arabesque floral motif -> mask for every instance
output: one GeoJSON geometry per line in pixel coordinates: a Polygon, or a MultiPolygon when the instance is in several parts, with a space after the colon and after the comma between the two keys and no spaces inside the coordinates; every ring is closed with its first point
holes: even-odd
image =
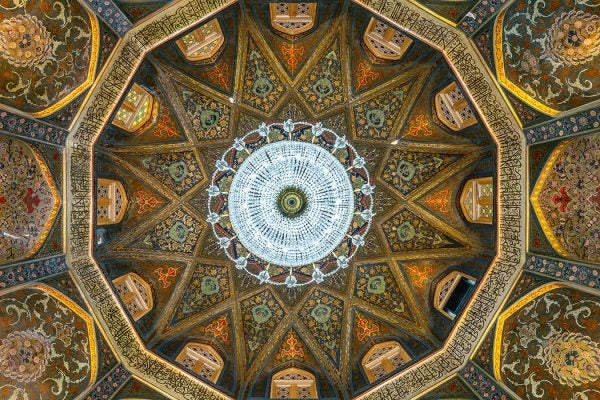
{"type": "Polygon", "coordinates": [[[2,84],[0,88],[0,96],[2,103],[37,116],[45,116],[51,114],[71,101],[92,84],[99,53],[100,30],[95,16],[77,1],[69,0],[5,0],[0,5],[0,71],[2,71],[2,84]]]}
{"type": "Polygon", "coordinates": [[[7,378],[13,379],[21,383],[27,383],[37,380],[45,370],[51,355],[51,344],[48,338],[32,330],[18,331],[9,333],[7,337],[3,339],[0,348],[0,365],[3,375],[7,378]]]}
{"type": "Polygon", "coordinates": [[[41,63],[48,57],[52,42],[50,38],[50,34],[42,22],[34,15],[27,14],[23,15],[20,14],[16,16],[5,20],[0,23],[0,56],[4,58],[12,65],[18,67],[32,67],[41,63]]]}
{"type": "Polygon", "coordinates": [[[554,335],[549,339],[543,351],[543,356],[547,366],[555,379],[562,384],[570,387],[579,386],[585,383],[595,382],[600,375],[600,349],[597,343],[593,341],[590,337],[577,332],[562,332],[554,335]]]}
{"type": "Polygon", "coordinates": [[[523,400],[568,399],[592,399],[589,395],[597,385],[600,374],[600,348],[598,344],[600,329],[595,317],[600,313],[600,302],[597,296],[555,283],[550,283],[535,289],[516,302],[499,317],[494,346],[494,374],[523,400]]]}

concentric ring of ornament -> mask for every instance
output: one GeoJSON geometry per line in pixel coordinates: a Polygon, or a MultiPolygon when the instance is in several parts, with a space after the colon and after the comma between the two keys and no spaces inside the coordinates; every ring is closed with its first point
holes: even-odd
{"type": "Polygon", "coordinates": [[[350,261],[356,254],[370,228],[373,215],[373,188],[364,160],[347,140],[319,123],[295,122],[289,120],[284,123],[264,124],[234,142],[218,161],[208,191],[208,221],[219,244],[238,269],[245,271],[263,283],[292,287],[321,282],[327,277],[348,266],[350,261]],[[302,173],[316,173],[317,180],[295,178],[288,168],[292,165],[302,173]],[[334,189],[320,199],[314,196],[319,192],[309,185],[324,182],[323,190],[334,189]],[[282,199],[291,199],[290,210],[300,215],[284,215],[281,203],[282,199]],[[322,222],[317,217],[338,214],[340,221],[323,218],[322,222]],[[329,228],[332,239],[327,241],[322,231],[329,228]],[[294,201],[307,201],[296,211],[294,201]],[[286,228],[282,229],[269,218],[278,219],[286,228]],[[294,240],[301,240],[302,245],[294,246],[294,240]],[[277,239],[289,232],[290,238],[277,239]],[[283,172],[278,178],[275,169],[283,172]],[[311,229],[316,227],[317,233],[311,234],[311,229]],[[279,161],[268,160],[271,155],[279,161]],[[269,170],[264,161],[274,168],[269,170]],[[306,232],[301,231],[303,226],[308,227],[306,232]]]}

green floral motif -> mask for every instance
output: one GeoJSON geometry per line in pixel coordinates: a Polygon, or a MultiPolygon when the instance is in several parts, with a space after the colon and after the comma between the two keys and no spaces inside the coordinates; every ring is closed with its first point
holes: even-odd
{"type": "Polygon", "coordinates": [[[331,309],[328,305],[319,304],[313,308],[311,312],[311,316],[320,324],[324,324],[328,322],[331,316],[331,309]]]}
{"type": "Polygon", "coordinates": [[[337,38],[320,59],[300,86],[298,90],[311,109],[317,114],[321,113],[344,102],[346,97],[342,82],[342,75],[339,44],[339,40],[337,38]]]}
{"type": "Polygon", "coordinates": [[[342,321],[344,306],[343,301],[333,296],[319,290],[315,290],[306,301],[300,312],[300,318],[306,325],[308,329],[334,364],[339,369],[342,327],[342,321]]]}
{"type": "Polygon", "coordinates": [[[394,149],[390,154],[386,162],[382,175],[383,180],[397,190],[403,195],[407,195],[415,189],[433,177],[440,171],[458,160],[463,155],[457,154],[431,153],[416,151],[394,149]]]}
{"type": "Polygon", "coordinates": [[[250,37],[248,37],[247,63],[246,63],[243,81],[242,98],[243,103],[268,114],[273,110],[285,92],[285,85],[275,73],[273,69],[261,51],[250,37]]]}
{"type": "Polygon", "coordinates": [[[201,290],[202,294],[207,295],[211,295],[216,294],[219,292],[220,288],[218,280],[212,277],[206,276],[202,278],[201,285],[201,290]]]}
{"type": "Polygon", "coordinates": [[[202,263],[197,265],[179,303],[172,320],[171,326],[191,316],[205,311],[216,304],[222,302],[230,297],[230,288],[228,278],[228,268],[225,266],[206,264],[202,263]]]}
{"type": "Polygon", "coordinates": [[[407,95],[412,85],[413,81],[407,83],[403,83],[390,90],[376,96],[370,99],[358,104],[353,107],[353,114],[356,125],[356,134],[359,138],[385,141],[389,139],[401,116],[407,95]]]}
{"type": "Polygon", "coordinates": [[[240,305],[241,309],[244,338],[246,347],[246,367],[250,368],[252,363],[263,347],[271,337],[273,333],[285,315],[284,309],[269,290],[265,290],[249,298],[242,300],[240,305]]]}
{"type": "Polygon", "coordinates": [[[255,322],[259,324],[263,324],[267,322],[272,316],[272,312],[271,311],[267,306],[263,304],[259,304],[251,309],[252,315],[255,322]]]}
{"type": "Polygon", "coordinates": [[[370,276],[367,285],[367,291],[371,294],[379,295],[385,293],[386,286],[385,277],[380,275],[376,276],[370,276]]]}
{"type": "Polygon", "coordinates": [[[204,180],[204,176],[201,171],[193,151],[181,151],[155,154],[146,157],[142,159],[142,165],[150,174],[177,194],[181,196],[196,185],[200,183],[204,180]]]}
{"type": "Polygon", "coordinates": [[[201,141],[220,139],[226,139],[229,135],[229,128],[231,107],[183,86],[176,85],[184,109],[197,139],[201,141]]]}
{"type": "Polygon", "coordinates": [[[178,253],[182,253],[188,255],[192,255],[196,246],[198,240],[202,233],[204,225],[190,214],[180,208],[175,212],[152,228],[145,232],[140,238],[136,239],[130,247],[178,253]]]}
{"type": "Polygon", "coordinates": [[[386,238],[393,252],[400,252],[421,250],[447,248],[459,247],[460,245],[452,239],[426,222],[421,218],[406,209],[403,209],[386,221],[382,226],[386,238]]]}
{"type": "Polygon", "coordinates": [[[357,273],[354,291],[354,295],[359,298],[382,309],[395,314],[400,317],[412,321],[416,321],[408,306],[405,296],[402,292],[398,283],[387,261],[378,263],[362,264],[357,266],[357,273]]]}

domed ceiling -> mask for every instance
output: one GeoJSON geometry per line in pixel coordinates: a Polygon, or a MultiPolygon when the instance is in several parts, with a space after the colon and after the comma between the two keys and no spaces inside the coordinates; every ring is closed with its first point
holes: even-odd
{"type": "MultiPolygon", "coordinates": [[[[457,132],[444,124],[436,113],[435,96],[457,80],[441,53],[403,32],[402,40],[412,41],[402,58],[383,62],[373,56],[363,41],[373,14],[358,5],[342,2],[318,2],[314,27],[302,36],[283,35],[271,26],[268,2],[241,2],[215,15],[225,40],[215,58],[202,63],[188,61],[176,41],[194,31],[197,26],[150,52],[137,70],[126,92],[139,85],[155,100],[152,119],[133,134],[109,122],[94,147],[94,167],[99,187],[105,179],[123,184],[126,211],[120,224],[96,225],[94,255],[118,295],[119,278],[133,272],[150,286],[154,306],[140,318],[131,318],[136,330],[149,350],[201,378],[202,374],[177,358],[190,341],[211,346],[223,360],[223,370],[213,387],[238,398],[269,396],[271,375],[290,366],[310,371],[316,378],[320,398],[350,398],[364,392],[389,374],[405,369],[441,347],[456,321],[434,307],[437,283],[456,271],[478,283],[495,254],[495,224],[471,224],[461,210],[460,197],[468,180],[495,176],[496,148],[484,126],[478,122],[457,132]],[[288,121],[321,124],[349,141],[364,160],[374,189],[372,226],[348,268],[338,270],[322,282],[301,286],[265,284],[230,262],[207,221],[208,188],[217,163],[235,141],[264,124],[288,121]],[[361,362],[373,345],[396,340],[407,353],[405,359],[379,378],[369,381],[361,362]]],[[[267,270],[272,277],[278,274],[276,266],[262,265],[256,272],[267,270]]],[[[469,288],[461,302],[466,302],[473,291],[469,288]]]]}
{"type": "Polygon", "coordinates": [[[396,400],[593,398],[600,375],[599,323],[600,244],[598,240],[600,129],[597,82],[599,9],[587,1],[553,0],[547,2],[470,0],[351,0],[305,3],[256,0],[1,0],[0,4],[0,399],[194,399],[211,400],[293,398],[396,400]]]}

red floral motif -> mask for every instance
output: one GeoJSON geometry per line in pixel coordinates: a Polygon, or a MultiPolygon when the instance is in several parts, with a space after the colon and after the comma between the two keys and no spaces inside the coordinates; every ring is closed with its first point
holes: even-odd
{"type": "Polygon", "coordinates": [[[420,288],[423,288],[428,281],[429,273],[432,272],[432,268],[428,267],[424,267],[422,270],[416,266],[407,267],[407,271],[409,272],[412,279],[415,285],[420,288]]]}
{"type": "Polygon", "coordinates": [[[379,327],[375,323],[364,318],[359,316],[358,323],[357,321],[358,337],[359,341],[362,342],[379,331],[379,327]]]}
{"type": "Polygon", "coordinates": [[[280,355],[281,357],[288,356],[291,358],[299,357],[303,358],[305,355],[304,356],[304,351],[302,347],[298,347],[298,350],[296,347],[299,343],[299,341],[293,336],[295,335],[290,335],[290,336],[286,341],[290,349],[284,350],[283,347],[280,351],[280,355]]]}
{"type": "Polygon", "coordinates": [[[556,206],[557,205],[560,204],[559,210],[563,213],[566,212],[567,206],[572,199],[572,198],[568,196],[567,192],[565,187],[561,187],[558,191],[562,194],[561,195],[555,194],[552,200],[556,206]]]}
{"type": "Polygon", "coordinates": [[[600,187],[599,185],[596,189],[596,194],[593,195],[588,198],[588,201],[593,205],[595,205],[595,208],[597,212],[600,212],[600,187]]]}
{"type": "Polygon", "coordinates": [[[162,114],[158,123],[155,130],[154,129],[153,135],[159,137],[171,137],[176,135],[176,130],[174,125],[170,118],[167,114],[162,114]]]}
{"type": "Polygon", "coordinates": [[[209,78],[213,83],[223,87],[227,88],[229,84],[229,65],[223,62],[214,66],[214,68],[207,74],[209,78]]]}
{"type": "Polygon", "coordinates": [[[288,48],[285,43],[281,45],[281,52],[283,56],[286,61],[288,69],[293,73],[294,73],[299,63],[300,59],[304,54],[305,50],[303,46],[299,46],[292,43],[288,48]]]}
{"type": "Polygon", "coordinates": [[[38,195],[33,195],[33,189],[31,188],[27,188],[25,197],[23,198],[23,202],[26,204],[28,213],[33,213],[35,209],[35,207],[39,206],[40,202],[40,199],[38,195]]]}
{"type": "Polygon", "coordinates": [[[205,333],[210,334],[216,338],[220,339],[222,342],[226,343],[228,340],[228,333],[227,329],[229,325],[227,319],[228,318],[224,315],[219,318],[220,319],[215,320],[205,328],[205,333]]]}
{"type": "Polygon", "coordinates": [[[358,67],[358,73],[356,78],[358,83],[357,90],[371,82],[369,80],[372,82],[379,78],[380,74],[372,70],[372,66],[368,64],[361,62],[358,67]]]}
{"type": "Polygon", "coordinates": [[[152,193],[141,191],[136,192],[137,197],[136,201],[138,205],[138,209],[137,213],[142,214],[150,210],[146,207],[153,208],[161,202],[155,198],[152,193]]]}
{"type": "Polygon", "coordinates": [[[155,273],[159,276],[158,280],[163,283],[163,288],[168,288],[171,284],[171,283],[168,278],[175,277],[177,274],[178,268],[169,267],[166,273],[163,272],[163,268],[162,267],[155,269],[155,273]]]}
{"type": "Polygon", "coordinates": [[[433,132],[424,114],[419,114],[416,119],[411,122],[409,129],[407,133],[410,136],[430,136],[433,132]]]}
{"type": "Polygon", "coordinates": [[[445,213],[449,212],[448,203],[449,205],[449,197],[450,193],[448,189],[445,189],[431,195],[426,199],[426,203],[435,210],[445,213]]]}

